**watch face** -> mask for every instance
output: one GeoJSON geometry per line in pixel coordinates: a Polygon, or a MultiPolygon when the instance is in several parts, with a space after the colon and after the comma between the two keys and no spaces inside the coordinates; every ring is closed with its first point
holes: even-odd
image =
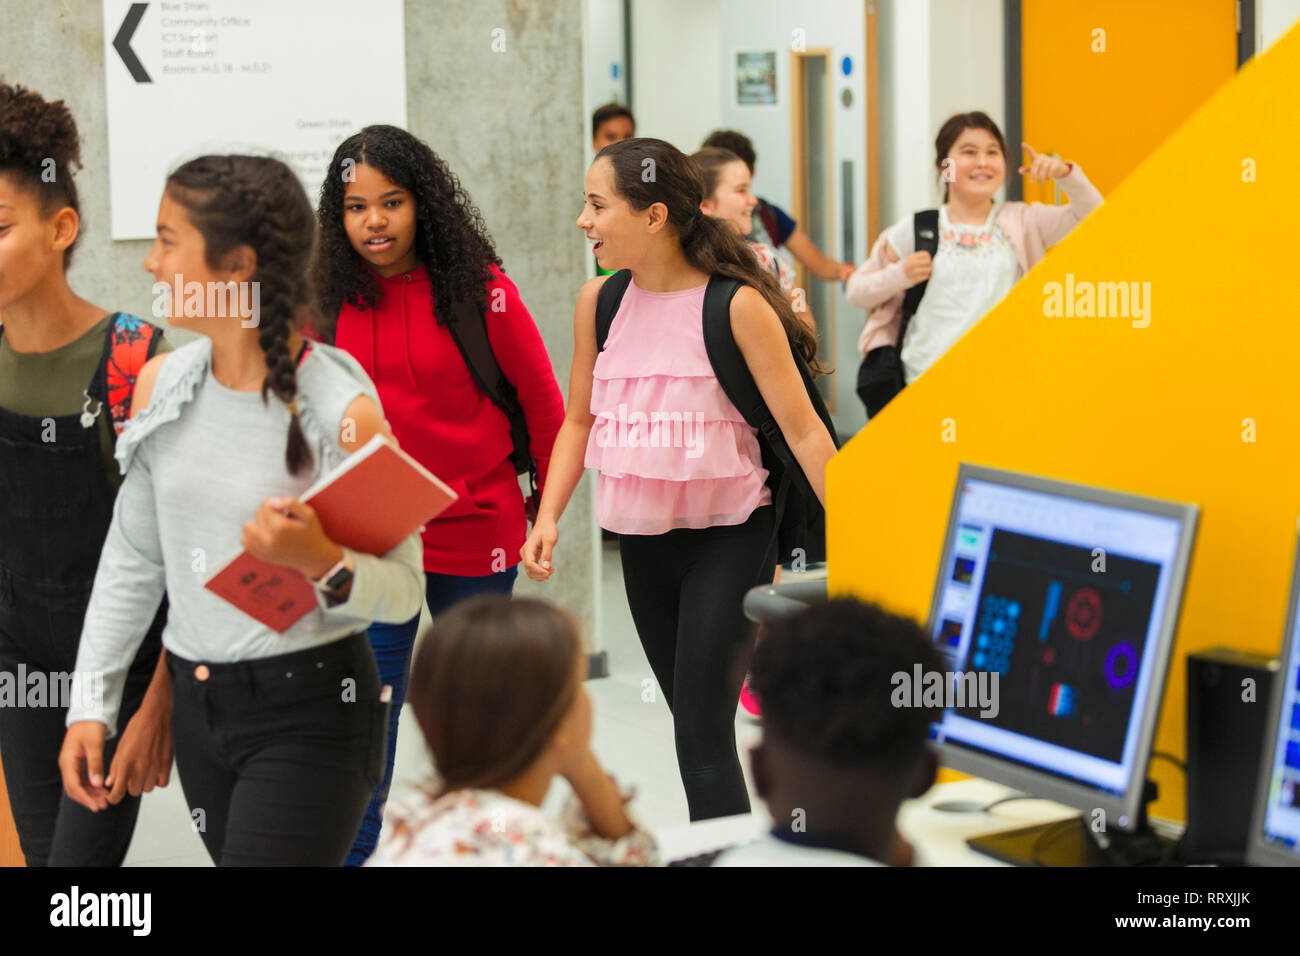
{"type": "Polygon", "coordinates": [[[337,591],[352,579],[353,575],[352,571],[345,567],[340,569],[325,582],[325,588],[331,591],[337,591]]]}

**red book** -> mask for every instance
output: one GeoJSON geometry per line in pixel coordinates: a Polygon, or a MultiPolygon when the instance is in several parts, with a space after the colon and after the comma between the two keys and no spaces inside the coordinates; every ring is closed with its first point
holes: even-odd
{"type": "MultiPolygon", "coordinates": [[[[338,545],[371,555],[385,554],[456,500],[456,492],[379,434],[305,492],[300,499],[315,508],[327,536],[338,545]]],[[[204,586],[276,632],[282,632],[318,605],[314,584],[297,570],[263,561],[243,551],[211,576],[204,586]]]]}

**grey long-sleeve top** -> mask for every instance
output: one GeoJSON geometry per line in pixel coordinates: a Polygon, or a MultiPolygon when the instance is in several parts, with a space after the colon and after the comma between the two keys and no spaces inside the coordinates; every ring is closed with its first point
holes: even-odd
{"type": "Polygon", "coordinates": [[[418,613],[424,593],[421,543],[416,532],[383,557],[352,552],[356,570],[348,600],[329,608],[320,592],[317,607],[281,634],[271,630],[202,586],[210,575],[241,551],[242,528],[268,496],[298,496],[349,454],[338,443],[344,410],[360,394],[380,403],[372,382],[356,362],[342,351],[315,342],[297,371],[299,420],[313,454],[313,467],[294,477],[284,464],[289,412],[277,399],[264,404],[259,392],[239,392],[222,387],[210,374],[211,340],[205,337],[172,353],[161,368],[148,407],[127,424],[115,451],[125,476],[102,553],[80,641],[68,723],[93,719],[106,723],[109,736],[115,734],[125,677],[165,590],[169,598],[169,616],[161,639],[168,651],[189,661],[233,662],[285,654],[328,643],[367,628],[371,622],[401,623],[418,613]]]}

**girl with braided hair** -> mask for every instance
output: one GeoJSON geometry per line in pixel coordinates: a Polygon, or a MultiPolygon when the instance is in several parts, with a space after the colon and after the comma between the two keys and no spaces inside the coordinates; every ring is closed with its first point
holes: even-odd
{"type": "Polygon", "coordinates": [[[48,688],[66,687],[66,675],[73,671],[88,598],[121,479],[113,458],[113,444],[131,409],[131,386],[148,356],[168,348],[159,329],[134,316],[106,310],[80,297],[69,285],[66,272],[81,226],[74,169],[80,165],[80,137],[68,106],[21,87],[0,83],[0,436],[0,672],[10,680],[0,684],[0,749],[11,808],[26,865],[119,866],[132,839],[141,793],[167,784],[172,762],[169,734],[171,691],[159,638],[166,615],[155,593],[151,607],[142,606],[138,653],[122,662],[121,731],[102,751],[108,774],[94,786],[106,810],[96,815],[64,796],[58,761],[67,703],[60,699],[13,700],[14,675],[20,695],[37,675],[48,688]]]}
{"type": "MultiPolygon", "coordinates": [[[[506,276],[477,208],[445,162],[413,134],[393,126],[370,126],[339,144],[322,188],[318,212],[320,247],[312,274],[324,311],[323,337],[353,356],[373,379],[403,449],[458,492],[458,500],[426,525],[422,537],[427,604],[432,616],[471,594],[511,594],[527,527],[525,502],[516,474],[512,420],[481,385],[485,363],[499,366],[503,394],[521,411],[538,488],[545,486],[552,445],[564,415],[563,402],[543,340],[514,283],[506,276]]],[[[377,623],[368,632],[384,681],[394,688],[386,768],[347,863],[360,866],[375,848],[393,767],[398,724],[419,616],[395,626],[377,623]]]]}
{"type": "Polygon", "coordinates": [[[370,380],[351,357],[327,345],[306,343],[297,328],[311,314],[307,269],[316,229],[310,202],[291,169],[275,159],[246,156],[205,156],[183,164],[169,178],[159,207],[157,239],[144,265],[163,288],[196,283],[229,291],[251,282],[254,316],[193,315],[189,302],[171,301],[170,323],[201,334],[197,340],[145,366],[136,388],[137,415],[118,442],[117,457],[126,474],[98,571],[81,642],[74,685],[102,672],[102,701],[73,704],[61,762],[67,793],[93,811],[104,805],[95,788],[106,730],[115,725],[123,672],[147,624],[146,607],[166,590],[172,604],[163,640],[174,693],[172,736],[182,787],[206,846],[217,865],[340,865],[383,770],[388,708],[365,630],[371,621],[403,622],[418,610],[422,591],[417,534],[381,557],[351,552],[328,539],[314,511],[297,496],[376,434],[391,435],[370,380]],[[299,571],[317,584],[318,607],[279,634],[203,587],[210,572],[240,551],[299,571]]]}

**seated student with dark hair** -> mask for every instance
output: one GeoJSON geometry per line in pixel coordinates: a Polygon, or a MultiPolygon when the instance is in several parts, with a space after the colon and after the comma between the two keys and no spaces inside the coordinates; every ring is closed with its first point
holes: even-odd
{"type": "MultiPolygon", "coordinates": [[[[814,275],[826,281],[845,281],[856,270],[853,264],[839,262],[825,255],[793,218],[780,207],[759,196],[754,212],[753,239],[779,249],[784,248],[814,275]]],[[[715,130],[703,141],[702,148],[720,148],[730,150],[747,164],[752,179],[755,175],[756,153],[751,140],[737,130],[715,130]]]]}
{"type": "Polygon", "coordinates": [[[388,804],[380,844],[365,866],[652,866],[659,862],[654,838],[625,809],[633,791],[619,788],[591,751],[592,707],[584,685],[588,665],[576,621],[567,612],[535,599],[486,594],[464,599],[439,615],[416,649],[407,696],[435,764],[435,778],[424,788],[388,804]],[[554,818],[541,807],[555,776],[566,779],[572,791],[564,809],[554,818]]]}
{"type": "Polygon", "coordinates": [[[714,866],[852,866],[915,865],[914,852],[896,829],[896,815],[903,800],[924,795],[936,778],[938,761],[928,742],[930,723],[942,713],[933,708],[893,706],[896,673],[911,675],[917,663],[927,672],[944,670],[943,659],[915,621],[851,599],[838,599],[765,626],[751,665],[751,682],[762,705],[763,740],[751,752],[754,782],[774,822],[771,832],[758,841],[724,852],[714,866]]]}

